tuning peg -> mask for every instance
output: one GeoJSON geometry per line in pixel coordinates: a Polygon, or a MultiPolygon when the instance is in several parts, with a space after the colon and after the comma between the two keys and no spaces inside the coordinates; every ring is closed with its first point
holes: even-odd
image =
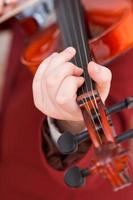
{"type": "MultiPolygon", "coordinates": [[[[57,142],[57,144],[59,151],[63,154],[70,154],[74,152],[78,149],[78,145],[82,142],[87,140],[91,140],[90,139],[89,135],[86,129],[85,131],[84,131],[79,134],[74,135],[68,132],[65,133],[61,135],[57,142]]],[[[133,138],[133,129],[131,129],[123,133],[122,134],[115,137],[116,142],[119,143],[123,142],[129,139],[133,138]]]]}
{"type": "Polygon", "coordinates": [[[133,138],[133,129],[131,129],[127,131],[118,136],[115,137],[116,142],[119,143],[123,142],[129,139],[133,138]]]}
{"type": "Polygon", "coordinates": [[[129,109],[133,107],[133,97],[129,97],[120,102],[115,104],[112,106],[108,108],[107,109],[106,111],[108,115],[118,112],[119,112],[124,109],[127,108],[129,109]]]}
{"type": "Polygon", "coordinates": [[[59,138],[57,142],[57,145],[60,152],[64,154],[69,154],[75,152],[76,152],[76,151],[78,148],[79,143],[80,143],[89,139],[89,136],[87,131],[84,131],[79,134],[74,135],[68,132],[63,133],[59,138]]]}
{"type": "MultiPolygon", "coordinates": [[[[70,133],[66,133],[61,136],[59,141],[58,142],[59,147],[60,145],[60,150],[64,153],[70,153],[76,150],[78,146],[79,143],[83,141],[88,139],[89,141],[89,136],[87,131],[85,131],[80,134],[75,135],[75,136],[70,133]]],[[[64,182],[70,187],[74,188],[78,188],[84,185],[86,179],[84,178],[90,175],[91,175],[91,170],[87,169],[89,168],[83,169],[78,168],[80,167],[75,166],[71,168],[65,173],[64,180],[64,182]]],[[[120,143],[123,142],[128,139],[133,138],[133,129],[131,129],[127,131],[118,136],[115,137],[116,143],[120,143]]]]}
{"type": "Polygon", "coordinates": [[[78,188],[84,185],[85,183],[85,177],[90,175],[90,173],[88,169],[80,169],[79,167],[75,166],[71,168],[66,172],[66,173],[64,177],[64,181],[69,187],[78,188]]]}

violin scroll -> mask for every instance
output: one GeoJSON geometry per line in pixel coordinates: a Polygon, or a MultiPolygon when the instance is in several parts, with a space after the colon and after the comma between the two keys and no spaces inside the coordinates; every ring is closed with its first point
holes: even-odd
{"type": "MultiPolygon", "coordinates": [[[[106,141],[105,140],[103,133],[101,133],[102,137],[103,144],[99,146],[94,148],[94,158],[88,167],[89,168],[81,169],[76,166],[73,167],[68,170],[65,175],[64,178],[65,183],[70,187],[78,188],[84,185],[86,177],[91,175],[98,174],[100,174],[105,180],[105,178],[112,184],[114,191],[116,191],[130,185],[131,181],[129,174],[130,174],[129,166],[128,162],[129,162],[128,154],[126,150],[122,148],[122,146],[117,144],[119,144],[131,138],[133,138],[133,129],[131,129],[119,135],[114,137],[114,142],[110,142],[106,141]]],[[[78,150],[78,145],[84,141],[89,140],[89,142],[94,144],[90,134],[88,134],[88,130],[84,130],[82,133],[74,135],[68,132],[61,135],[57,142],[59,151],[64,154],[69,154],[74,152],[78,150]]],[[[106,114],[109,115],[122,110],[123,109],[128,108],[132,108],[133,106],[133,97],[129,97],[124,100],[114,105],[107,109],[106,110],[106,114]]],[[[96,119],[95,115],[93,118],[96,119]]]]}

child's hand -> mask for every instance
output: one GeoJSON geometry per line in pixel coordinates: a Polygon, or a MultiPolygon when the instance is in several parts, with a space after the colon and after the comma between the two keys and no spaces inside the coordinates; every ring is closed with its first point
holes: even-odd
{"type": "MultiPolygon", "coordinates": [[[[83,70],[74,65],[70,61],[74,56],[76,52],[74,48],[70,47],[59,53],[54,53],[41,63],[35,75],[33,82],[33,92],[34,102],[36,106],[40,111],[49,116],[53,118],[64,120],[77,121],[83,121],[82,115],[76,101],[77,95],[77,90],[84,82],[84,78],[80,76],[83,72],[83,70]]],[[[108,95],[110,87],[111,79],[111,73],[109,69],[93,62],[88,63],[88,72],[93,80],[96,82],[98,90],[100,94],[103,101],[105,101],[108,95]]]]}

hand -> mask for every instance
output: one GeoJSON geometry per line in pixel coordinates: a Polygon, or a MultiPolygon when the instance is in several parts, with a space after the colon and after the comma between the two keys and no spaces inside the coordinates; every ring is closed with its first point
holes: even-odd
{"type": "MultiPolygon", "coordinates": [[[[70,47],[59,53],[54,53],[41,63],[35,75],[33,82],[33,92],[34,102],[36,106],[40,111],[49,116],[53,118],[69,121],[83,121],[82,115],[80,110],[76,102],[77,94],[77,90],[83,83],[85,78],[81,77],[83,70],[74,65],[70,61],[74,56],[76,52],[74,48],[70,47]]],[[[109,92],[111,79],[111,74],[110,70],[104,67],[93,62],[88,63],[88,72],[93,80],[96,82],[98,90],[100,94],[103,101],[107,98],[109,92]]]]}

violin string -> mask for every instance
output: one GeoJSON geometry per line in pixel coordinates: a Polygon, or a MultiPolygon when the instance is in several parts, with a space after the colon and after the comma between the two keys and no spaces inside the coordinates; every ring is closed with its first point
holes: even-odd
{"type": "MultiPolygon", "coordinates": [[[[81,25],[81,21],[79,15],[80,17],[79,5],[78,7],[77,2],[76,0],[76,4],[78,15],[77,14],[78,18],[79,25],[81,36],[82,42],[84,50],[86,62],[86,65],[88,65],[88,64],[89,60],[88,62],[87,52],[86,51],[85,44],[83,36],[83,31],[81,25]]],[[[95,97],[92,85],[92,82],[90,78],[89,80],[91,87],[92,94],[95,101],[96,103],[96,98],[95,97]]],[[[95,106],[98,108],[97,102],[95,106]]],[[[87,90],[88,92],[88,87],[86,83],[87,90]]],[[[97,111],[96,112],[97,114],[97,111]]]]}
{"type": "MultiPolygon", "coordinates": [[[[80,30],[82,42],[84,50],[86,62],[87,65],[89,61],[88,60],[87,54],[85,46],[85,44],[83,36],[83,31],[81,25],[82,21],[81,23],[81,18],[78,16],[80,16],[80,12],[79,7],[77,3],[79,1],[75,1],[76,3],[75,4],[77,8],[77,10],[78,14],[77,12],[78,19],[80,30]]],[[[97,104],[93,89],[92,83],[91,79],[89,79],[91,87],[92,94],[95,102],[95,105],[98,109],[98,104],[97,104]]]]}
{"type": "MultiPolygon", "coordinates": [[[[76,39],[76,43],[78,49],[76,50],[78,50],[78,54],[76,54],[80,56],[79,57],[82,64],[82,60],[80,52],[79,47],[77,44],[78,44],[77,37],[74,31],[75,39],[76,39]]],[[[74,26],[73,19],[71,13],[71,9],[69,8],[71,18],[72,20],[72,24],[74,30],[75,27],[74,26]]],[[[69,40],[73,47],[72,39],[68,31],[67,29],[68,35],[69,36],[70,36],[69,39],[69,40]]],[[[88,106],[87,102],[87,98],[85,97],[83,97],[84,102],[86,102],[85,106],[86,104],[88,106]]],[[[74,56],[74,60],[77,67],[78,65],[78,64],[75,57],[74,56]]],[[[83,94],[84,92],[83,87],[82,89],[83,94]]],[[[84,75],[84,70],[83,73],[84,75]]],[[[64,21],[65,21],[65,20],[64,19],[64,21]]],[[[66,25],[66,27],[67,27],[67,26],[66,25]]],[[[90,111],[90,108],[89,109],[90,111]]]]}
{"type": "MultiPolygon", "coordinates": [[[[71,35],[68,30],[67,26],[68,26],[66,22],[66,16],[64,14],[65,12],[62,12],[62,16],[64,19],[64,24],[65,26],[64,27],[67,34],[67,37],[70,45],[73,46],[71,35]]],[[[82,104],[85,104],[85,108],[87,104],[88,107],[87,100],[84,96],[82,100],[80,100],[84,103],[82,104]]],[[[77,62],[75,57],[73,58],[76,65],[78,66],[77,62]]],[[[83,94],[84,92],[82,87],[82,89],[83,94]]],[[[85,109],[88,111],[88,108],[85,109]]],[[[90,111],[89,114],[91,115],[90,111]]],[[[63,11],[63,9],[61,10],[63,11]]],[[[79,55],[80,55],[80,54],[79,53],[79,55]]],[[[93,118],[92,117],[92,119],[93,119],[93,118]]]]}
{"type": "MultiPolygon", "coordinates": [[[[73,42],[72,43],[72,39],[67,28],[68,26],[68,24],[66,22],[66,17],[64,13],[66,12],[63,12],[64,11],[64,7],[60,10],[62,10],[62,18],[63,16],[65,24],[61,24],[66,26],[64,27],[66,32],[65,33],[67,32],[67,37],[71,45],[73,42]]],[[[97,131],[95,124],[93,117],[91,113],[91,109],[89,107],[88,102],[86,98],[83,98],[83,104],[85,101],[85,105],[86,109],[90,116],[96,131],[97,131]]],[[[80,54],[79,46],[77,44],[78,44],[78,41],[76,40],[77,45],[76,43],[77,47],[78,46],[79,55],[78,53],[79,56],[80,54]]],[[[100,143],[102,143],[101,140],[99,133],[97,132],[97,134],[99,138],[100,143]]],[[[80,56],[80,60],[82,64],[82,59],[80,56]]],[[[75,64],[76,63],[77,63],[75,59],[74,57],[75,64]]],[[[82,87],[82,89],[83,94],[84,92],[82,87]]],[[[77,37],[75,34],[76,38],[77,38],[77,37]]],[[[73,22],[73,17],[72,20],[73,22]]],[[[75,31],[75,26],[74,29],[75,31]]]]}
{"type": "MultiPolygon", "coordinates": [[[[77,3],[77,1],[75,1],[76,3],[75,2],[77,9],[78,13],[77,17],[78,15],[78,19],[80,31],[81,35],[82,41],[83,46],[85,55],[86,63],[88,66],[88,61],[89,63],[86,50],[85,45],[85,43],[83,37],[83,31],[81,25],[81,20],[79,16],[80,14],[79,7],[77,3]]],[[[90,78],[89,80],[91,85],[91,89],[93,97],[95,101],[95,106],[94,105],[93,101],[91,101],[91,102],[96,114],[97,114],[97,117],[99,121],[102,128],[103,128],[102,123],[99,116],[97,111],[95,107],[96,106],[98,109],[98,104],[97,104],[93,89],[92,84],[92,82],[90,78]]],[[[88,89],[87,85],[86,83],[87,91],[88,89]]]]}
{"type": "MultiPolygon", "coordinates": [[[[79,24],[81,36],[82,41],[84,49],[85,57],[86,58],[87,58],[87,54],[85,46],[85,42],[83,38],[83,32],[80,22],[81,22],[80,19],[79,15],[80,13],[78,8],[77,11],[78,20],[77,20],[79,24]]],[[[92,105],[92,109],[93,108],[99,122],[102,128],[103,128],[102,125],[102,124],[97,111],[95,107],[97,105],[94,105],[93,101],[89,95],[89,97],[90,101],[92,105]]],[[[92,114],[91,117],[92,120],[97,133],[97,137],[98,136],[101,143],[102,143],[102,141],[99,133],[96,128],[95,123],[95,121],[93,119],[92,114]]],[[[93,95],[94,101],[96,101],[95,96],[93,91],[91,79],[89,79],[89,80],[91,84],[91,90],[93,95]]],[[[83,68],[84,68],[84,66],[82,60],[80,49],[79,49],[79,53],[83,68]]],[[[89,94],[87,83],[85,82],[86,89],[89,94]]],[[[88,64],[88,59],[86,59],[86,67],[88,64]]],[[[75,34],[75,35],[77,39],[77,34],[75,34]]],[[[79,47],[78,43],[77,42],[78,49],[79,47]]],[[[89,107],[90,113],[91,114],[91,111],[89,107]]],[[[98,108],[98,105],[97,106],[98,108]]]]}
{"type": "MultiPolygon", "coordinates": [[[[63,22],[64,20],[64,28],[67,34],[68,42],[71,46],[73,46],[72,39],[69,32],[67,28],[67,24],[65,18],[66,20],[66,16],[63,14],[66,12],[62,12],[62,17],[64,18],[63,22]]],[[[82,101],[84,105],[84,102],[86,106],[87,102],[86,98],[83,97],[82,101]]],[[[78,66],[77,63],[75,56],[74,58],[73,58],[76,65],[77,66],[78,66]]],[[[60,10],[65,11],[63,9],[60,10]]],[[[82,92],[84,92],[83,90],[82,92]]],[[[64,40],[65,40],[65,39],[64,38],[64,40]]]]}
{"type": "MultiPolygon", "coordinates": [[[[80,57],[81,64],[82,63],[83,63],[82,61],[81,55],[78,44],[77,34],[75,34],[74,33],[76,40],[78,49],[80,57]]],[[[71,16],[71,18],[73,23],[72,13],[71,14],[72,10],[71,11],[70,6],[69,4],[69,9],[71,16]]],[[[74,23],[73,24],[72,22],[73,28],[74,26],[73,30],[75,30],[74,23]]],[[[94,110],[95,109],[95,112],[97,112],[95,108],[94,105],[94,103],[93,105],[94,110]]],[[[86,88],[88,92],[88,88],[86,84],[86,88]]],[[[94,102],[92,102],[92,101],[90,97],[89,98],[92,103],[94,102]]],[[[73,32],[75,33],[75,31],[73,32]]],[[[84,65],[82,64],[82,66],[84,65]]],[[[88,65],[88,62],[87,63],[88,65]]]]}
{"type": "MultiPolygon", "coordinates": [[[[74,34],[76,41],[76,42],[78,53],[80,60],[80,61],[82,64],[83,67],[83,64],[80,51],[78,43],[77,34],[75,34],[75,30],[74,32],[74,34]]],[[[72,15],[72,11],[69,4],[68,5],[69,10],[68,8],[69,12],[70,10],[69,15],[70,13],[70,18],[72,19],[72,23],[73,29],[74,31],[75,29],[75,28],[72,15]]],[[[87,103],[87,98],[85,97],[82,98],[85,100],[87,106],[89,106],[87,103]]],[[[74,58],[75,62],[77,66],[78,66],[77,62],[75,58],[74,56],[74,58]]],[[[71,41],[71,45],[72,43],[72,38],[68,41],[71,41]]],[[[83,94],[84,92],[83,87],[82,89],[83,94]]],[[[83,70],[83,75],[85,73],[83,70]]],[[[69,34],[68,34],[69,36],[71,35],[69,34]]],[[[89,110],[90,112],[90,107],[89,110]]],[[[89,96],[89,98],[90,98],[90,97],[89,96]]]]}
{"type": "MultiPolygon", "coordinates": [[[[95,122],[91,113],[91,110],[87,102],[87,100],[85,97],[86,101],[86,105],[85,103],[86,107],[86,108],[89,113],[94,126],[100,141],[101,143],[101,138],[96,128],[95,122]]],[[[80,49],[78,43],[77,35],[75,31],[73,31],[75,36],[76,42],[78,53],[80,60],[80,61],[83,67],[83,62],[82,61],[80,49]]],[[[68,8],[71,20],[72,20],[71,23],[72,21],[73,30],[75,30],[75,26],[72,15],[72,11],[70,6],[68,2],[68,8]]],[[[94,105],[93,102],[89,96],[89,99],[95,112],[96,112],[97,117],[99,117],[98,115],[94,105]]],[[[85,81],[85,85],[88,92],[88,88],[86,83],[85,81]]],[[[102,125],[100,119],[100,117],[99,120],[99,121],[102,127],[102,125]]],[[[83,92],[83,87],[82,90],[83,92]]],[[[78,19],[79,21],[79,18],[78,19]]],[[[82,32],[81,33],[82,35],[82,32]]],[[[87,63],[88,65],[88,62],[87,63]]],[[[84,71],[83,72],[84,74],[84,71]]]]}

